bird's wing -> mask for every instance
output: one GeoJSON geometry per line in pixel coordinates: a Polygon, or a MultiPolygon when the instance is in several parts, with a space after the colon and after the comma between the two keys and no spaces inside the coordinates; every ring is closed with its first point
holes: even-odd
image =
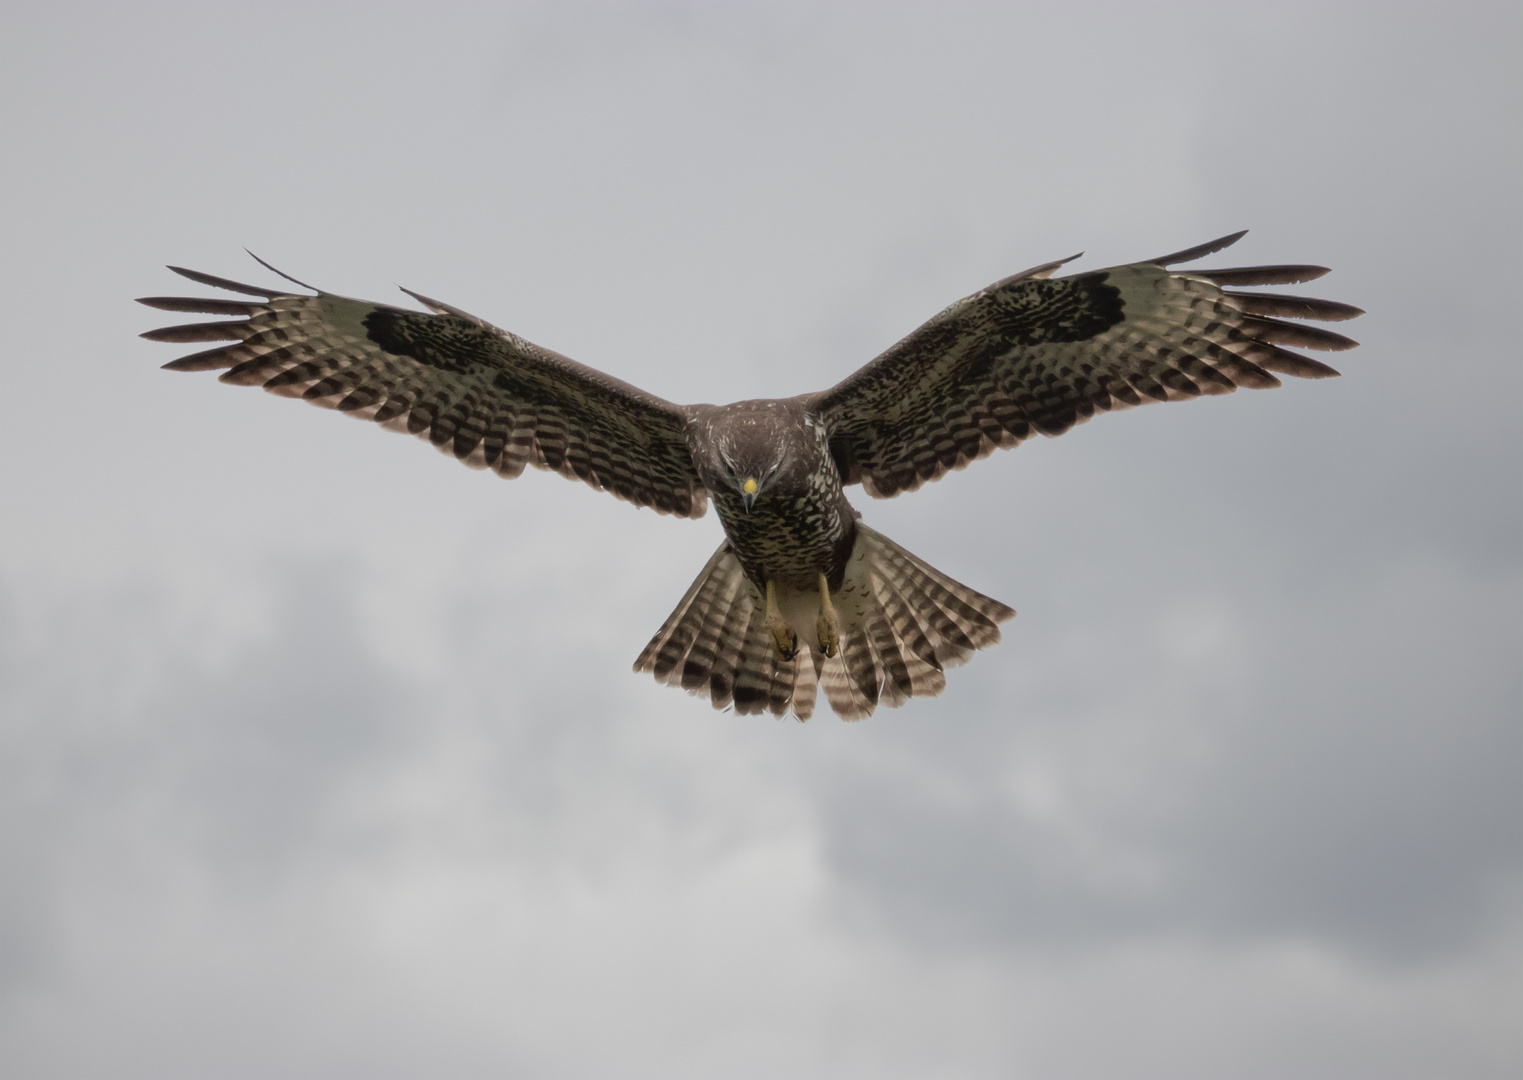
{"type": "Polygon", "coordinates": [[[467,464],[514,478],[529,464],[578,479],[635,504],[678,516],[699,517],[706,511],[707,494],[694,469],[683,434],[684,409],[443,304],[410,292],[434,313],[421,313],[318,292],[315,296],[270,291],[175,267],[170,268],[196,282],[260,298],[247,300],[152,297],[139,301],[157,309],[242,316],[243,320],[168,327],[141,335],[152,340],[172,342],[233,341],[164,365],[176,371],[226,370],[220,380],[297,397],[422,437],[467,464]]]}
{"type": "Polygon", "coordinates": [[[1332,368],[1280,346],[1341,350],[1357,344],[1342,335],[1282,319],[1344,320],[1363,313],[1348,305],[1285,295],[1239,291],[1230,286],[1277,285],[1313,280],[1328,271],[1317,266],[1269,266],[1219,270],[1171,271],[1168,267],[1224,249],[1243,235],[1239,234],[1145,262],[1053,279],[1058,261],[1012,276],[954,304],[836,386],[810,398],[809,407],[824,417],[844,482],[860,482],[873,497],[893,497],[1038,433],[1055,437],[1098,412],[1207,394],[1280,385],[1273,372],[1314,379],[1338,374],[1332,368]]]}

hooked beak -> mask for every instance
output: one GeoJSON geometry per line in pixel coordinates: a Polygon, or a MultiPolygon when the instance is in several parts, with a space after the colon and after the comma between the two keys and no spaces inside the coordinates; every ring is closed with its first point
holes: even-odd
{"type": "Polygon", "coordinates": [[[755,478],[747,477],[741,486],[744,509],[749,514],[755,502],[759,488],[755,478]]]}

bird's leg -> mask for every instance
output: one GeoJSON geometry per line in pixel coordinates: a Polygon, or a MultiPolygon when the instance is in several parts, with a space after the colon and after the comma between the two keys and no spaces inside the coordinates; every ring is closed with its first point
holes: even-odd
{"type": "Polygon", "coordinates": [[[766,585],[766,598],[765,619],[767,628],[776,658],[785,662],[793,659],[797,652],[798,646],[797,635],[783,618],[776,602],[774,582],[768,581],[766,585]]]}
{"type": "Polygon", "coordinates": [[[820,611],[817,623],[817,629],[821,650],[826,657],[833,657],[838,653],[840,641],[840,623],[831,599],[826,575],[822,572],[819,577],[820,611]]]}

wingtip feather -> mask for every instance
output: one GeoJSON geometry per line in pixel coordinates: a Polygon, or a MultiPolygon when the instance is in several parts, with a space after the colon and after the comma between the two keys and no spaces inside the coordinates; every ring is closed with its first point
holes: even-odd
{"type": "Polygon", "coordinates": [[[228,368],[236,362],[231,353],[232,346],[223,346],[176,359],[160,366],[162,370],[181,372],[195,372],[228,368]]]}
{"type": "Polygon", "coordinates": [[[1304,319],[1331,322],[1347,321],[1365,314],[1363,309],[1347,304],[1311,298],[1281,294],[1240,292],[1224,288],[1224,295],[1241,310],[1251,315],[1304,319]]]}
{"type": "Polygon", "coordinates": [[[1330,268],[1316,265],[1272,265],[1266,266],[1184,271],[1189,276],[1204,278],[1218,285],[1269,285],[1296,284],[1311,281],[1330,273],[1330,268]]]}
{"type": "Polygon", "coordinates": [[[251,316],[262,309],[262,305],[247,301],[184,297],[168,297],[157,296],[136,298],[136,302],[158,310],[198,313],[251,316]]]}
{"type": "Polygon", "coordinates": [[[184,277],[202,284],[230,291],[271,299],[282,294],[277,292],[173,265],[167,265],[168,269],[184,277]]]}
{"type": "Polygon", "coordinates": [[[245,248],[247,254],[262,266],[284,279],[304,288],[310,289],[317,293],[322,291],[307,283],[301,281],[281,271],[249,250],[245,248]]]}
{"type": "Polygon", "coordinates": [[[1149,261],[1157,265],[1166,266],[1195,260],[1222,250],[1234,244],[1249,231],[1245,229],[1212,241],[1156,258],[1149,261]]]}
{"type": "Polygon", "coordinates": [[[147,340],[172,343],[184,343],[226,340],[241,340],[246,336],[248,323],[244,321],[201,324],[186,324],[160,328],[143,332],[139,336],[147,340]]]}

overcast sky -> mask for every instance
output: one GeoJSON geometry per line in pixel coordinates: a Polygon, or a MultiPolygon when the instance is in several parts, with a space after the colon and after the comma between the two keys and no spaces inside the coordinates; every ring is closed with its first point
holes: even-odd
{"type": "Polygon", "coordinates": [[[189,5],[3,5],[3,423],[0,427],[0,800],[5,818],[0,1063],[7,1077],[1516,1076],[1523,1068],[1523,388],[1515,328],[1523,280],[1523,19],[1519,5],[189,5]],[[808,725],[721,713],[628,669],[721,537],[717,519],[674,522],[539,472],[507,484],[370,425],[160,366],[180,353],[134,335],[172,320],[131,298],[201,291],[161,268],[169,262],[257,283],[274,280],[243,249],[331,292],[401,303],[397,283],[441,298],[672,400],[718,402],[831,385],[954,299],[1024,267],[1084,250],[1083,268],[1152,257],[1243,228],[1251,234],[1213,263],[1317,262],[1335,272],[1301,291],[1366,307],[1340,378],[1102,417],[887,503],[853,493],[865,521],[960,580],[1020,609],[1002,644],[950,675],[946,695],[847,726],[823,710],[808,725]]]}

